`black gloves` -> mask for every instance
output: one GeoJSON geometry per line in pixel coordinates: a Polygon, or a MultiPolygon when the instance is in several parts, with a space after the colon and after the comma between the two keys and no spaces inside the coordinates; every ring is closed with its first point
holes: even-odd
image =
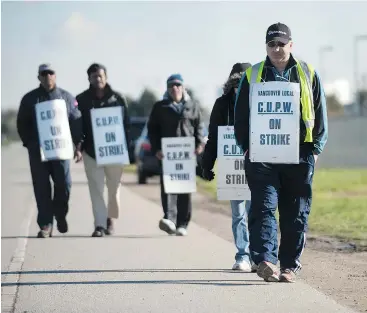
{"type": "Polygon", "coordinates": [[[213,171],[211,170],[210,170],[203,168],[202,173],[202,178],[208,181],[210,181],[214,179],[215,175],[213,171]]]}

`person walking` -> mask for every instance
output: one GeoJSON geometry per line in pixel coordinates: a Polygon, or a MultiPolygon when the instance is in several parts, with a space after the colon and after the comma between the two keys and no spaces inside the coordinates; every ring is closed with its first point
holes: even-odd
{"type": "Polygon", "coordinates": [[[325,94],[318,74],[311,65],[301,60],[297,60],[292,54],[293,42],[289,27],[281,23],[275,23],[268,28],[266,34],[266,59],[247,69],[241,80],[235,104],[235,113],[234,130],[237,143],[245,152],[245,172],[251,192],[251,210],[249,218],[250,248],[252,259],[258,266],[257,274],[268,282],[294,282],[297,274],[302,267],[300,259],[306,243],[306,234],[312,199],[312,183],[317,159],[323,151],[328,137],[328,127],[325,94]],[[277,114],[279,121],[285,116],[293,118],[294,131],[278,140],[276,136],[267,136],[269,129],[266,124],[250,124],[251,116],[266,116],[277,114]],[[290,144],[289,138],[299,138],[300,143],[295,145],[291,153],[285,153],[283,158],[295,155],[296,161],[288,162],[252,162],[249,157],[259,157],[252,149],[266,149],[274,154],[290,144]],[[255,100],[265,96],[268,104],[281,104],[285,96],[292,101],[292,110],[286,107],[280,113],[278,106],[272,109],[255,100]],[[281,236],[278,257],[277,225],[275,215],[277,206],[279,211],[280,232],[281,236]],[[280,93],[279,88],[288,88],[286,93],[280,93]],[[251,142],[258,141],[258,146],[250,145],[250,136],[251,142]],[[279,258],[280,264],[280,272],[276,266],[279,258]],[[254,92],[255,88],[262,88],[261,92],[254,92]],[[259,139],[253,134],[260,133],[259,139]],[[295,109],[300,113],[295,115],[295,109]]]}

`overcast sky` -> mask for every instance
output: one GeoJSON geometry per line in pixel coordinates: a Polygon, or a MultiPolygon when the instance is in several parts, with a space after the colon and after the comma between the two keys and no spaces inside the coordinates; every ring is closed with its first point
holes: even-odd
{"type": "MultiPolygon", "coordinates": [[[[219,89],[228,76],[233,64],[237,62],[258,62],[265,58],[265,35],[268,25],[279,21],[287,24],[292,30],[295,55],[314,65],[321,74],[324,83],[339,81],[339,90],[348,88],[344,82],[354,83],[354,58],[353,41],[355,35],[367,35],[367,24],[366,20],[367,2],[312,2],[247,1],[239,2],[137,2],[25,2],[2,2],[1,29],[1,92],[2,108],[18,107],[21,97],[30,90],[38,86],[37,68],[40,63],[50,62],[57,68],[57,84],[75,95],[88,87],[86,70],[92,62],[102,62],[107,68],[109,81],[116,90],[138,98],[144,87],[150,87],[160,97],[164,92],[166,79],[170,74],[178,72],[182,74],[186,83],[193,87],[203,103],[210,109],[218,95],[219,89]],[[323,64],[320,64],[320,47],[332,45],[334,50],[323,54],[323,64]]],[[[359,74],[367,73],[367,40],[359,42],[359,74]]]]}

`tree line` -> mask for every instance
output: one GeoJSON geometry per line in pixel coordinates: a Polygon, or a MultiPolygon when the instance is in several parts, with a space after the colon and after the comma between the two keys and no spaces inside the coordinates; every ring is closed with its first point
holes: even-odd
{"type": "MultiPolygon", "coordinates": [[[[148,88],[145,88],[139,97],[135,98],[125,95],[128,105],[129,116],[149,116],[154,103],[163,98],[163,95],[158,97],[153,91],[148,88]]],[[[1,123],[2,145],[13,141],[17,141],[20,139],[16,128],[16,119],[18,108],[14,109],[10,109],[2,110],[1,115],[1,123]]],[[[327,96],[326,95],[327,103],[328,116],[340,116],[344,114],[344,110],[343,106],[335,95],[332,94],[327,96]]],[[[193,100],[198,102],[202,112],[204,123],[208,127],[210,115],[210,110],[200,102],[193,89],[187,87],[187,92],[193,100]]],[[[357,109],[360,115],[367,115],[367,90],[361,90],[358,94],[360,106],[357,109]]]]}
{"type": "MultiPolygon", "coordinates": [[[[154,103],[163,98],[163,94],[159,97],[151,90],[149,88],[145,88],[139,97],[135,98],[128,95],[125,95],[128,105],[128,111],[130,116],[149,116],[154,103]]],[[[2,144],[5,144],[9,142],[16,141],[20,139],[17,131],[16,124],[16,120],[18,108],[14,109],[10,109],[2,110],[1,115],[1,124],[2,144]]],[[[208,126],[209,119],[210,115],[210,111],[200,103],[199,99],[197,99],[195,94],[193,90],[187,87],[187,91],[191,98],[198,102],[200,107],[203,115],[204,123],[208,126]]]]}

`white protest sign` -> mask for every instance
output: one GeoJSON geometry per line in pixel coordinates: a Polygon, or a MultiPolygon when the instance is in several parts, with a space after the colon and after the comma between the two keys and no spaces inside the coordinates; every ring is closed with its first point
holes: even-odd
{"type": "Polygon", "coordinates": [[[251,193],[245,175],[245,161],[244,154],[241,148],[237,146],[234,134],[234,126],[219,126],[218,129],[217,162],[217,200],[251,200],[251,193]]]}
{"type": "Polygon", "coordinates": [[[73,147],[73,143],[70,130],[66,104],[65,100],[61,99],[56,99],[43,102],[37,103],[35,108],[36,112],[37,127],[39,136],[41,159],[43,163],[51,160],[69,160],[73,158],[74,154],[73,147]]]}
{"type": "Polygon", "coordinates": [[[122,109],[121,105],[114,107],[109,107],[94,109],[91,110],[91,119],[92,125],[96,159],[97,166],[120,165],[128,165],[130,162],[127,146],[124,127],[122,109]]]}
{"type": "Polygon", "coordinates": [[[164,156],[162,161],[163,177],[164,188],[166,193],[170,194],[191,193],[196,192],[196,166],[195,143],[194,137],[174,137],[170,138],[162,138],[162,152],[164,156]]]}
{"type": "Polygon", "coordinates": [[[298,83],[282,82],[251,83],[250,94],[250,158],[251,162],[299,164],[299,146],[300,108],[300,87],[298,83]]]}

